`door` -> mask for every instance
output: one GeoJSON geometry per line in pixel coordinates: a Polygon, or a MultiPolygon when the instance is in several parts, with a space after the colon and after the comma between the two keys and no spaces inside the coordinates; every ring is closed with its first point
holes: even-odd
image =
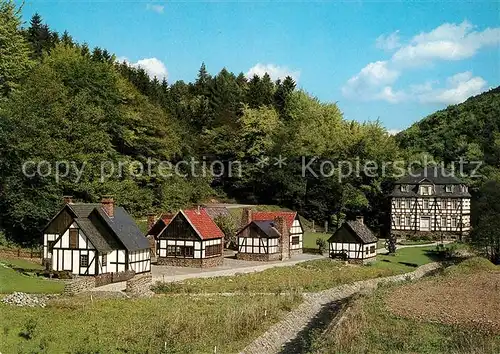
{"type": "Polygon", "coordinates": [[[430,217],[421,217],[420,226],[420,230],[423,231],[430,231],[430,217]]]}

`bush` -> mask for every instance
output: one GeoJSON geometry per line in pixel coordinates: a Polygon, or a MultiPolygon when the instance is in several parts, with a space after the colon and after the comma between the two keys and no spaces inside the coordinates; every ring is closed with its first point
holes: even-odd
{"type": "Polygon", "coordinates": [[[325,252],[327,249],[327,243],[323,238],[319,237],[316,240],[316,244],[318,247],[321,253],[325,252]]]}

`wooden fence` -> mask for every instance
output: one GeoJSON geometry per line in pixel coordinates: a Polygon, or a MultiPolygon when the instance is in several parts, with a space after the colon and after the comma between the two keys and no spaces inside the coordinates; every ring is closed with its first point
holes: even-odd
{"type": "Polygon", "coordinates": [[[15,249],[11,248],[0,248],[0,256],[6,257],[17,258],[39,259],[41,259],[44,252],[40,249],[27,249],[19,248],[15,249]]]}

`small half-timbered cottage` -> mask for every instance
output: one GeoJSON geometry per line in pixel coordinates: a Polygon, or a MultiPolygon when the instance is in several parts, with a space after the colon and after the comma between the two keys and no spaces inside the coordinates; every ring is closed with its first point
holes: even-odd
{"type": "Polygon", "coordinates": [[[329,247],[329,254],[331,258],[340,258],[355,263],[366,263],[376,259],[376,248],[378,239],[368,227],[364,224],[363,217],[357,217],[356,221],[347,221],[328,239],[329,247]]]}
{"type": "MultiPolygon", "coordinates": [[[[289,256],[302,253],[303,245],[303,229],[297,212],[289,211],[254,211],[248,207],[243,210],[241,228],[242,229],[247,226],[251,221],[263,221],[272,222],[280,217],[284,219],[288,227],[287,234],[288,232],[289,252],[289,256]]],[[[241,234],[242,236],[246,234],[246,233],[241,234]]],[[[244,243],[244,240],[240,241],[244,243]]]]}
{"type": "Polygon", "coordinates": [[[202,207],[197,209],[181,210],[167,222],[163,221],[165,226],[156,237],[157,261],[157,265],[164,265],[194,267],[211,267],[223,264],[223,244],[224,234],[202,207]]]}
{"type": "Polygon", "coordinates": [[[398,237],[411,238],[429,237],[434,238],[457,238],[461,239],[470,232],[470,204],[471,196],[468,191],[468,187],[450,172],[440,167],[428,167],[413,172],[397,181],[391,195],[391,235],[398,237]]]}
{"type": "Polygon", "coordinates": [[[44,258],[53,271],[68,271],[76,275],[98,275],[108,273],[117,273],[129,270],[139,273],[149,272],[151,269],[149,247],[147,239],[143,236],[132,217],[122,208],[114,205],[113,197],[104,197],[101,203],[73,203],[70,197],[65,197],[65,205],[48,224],[43,230],[44,240],[44,258]]]}
{"type": "Polygon", "coordinates": [[[237,234],[238,249],[237,258],[243,260],[266,261],[285,260],[289,259],[291,254],[290,245],[289,227],[286,219],[282,216],[277,216],[272,220],[251,220],[252,212],[250,209],[244,209],[251,221],[240,230],[237,234]]]}

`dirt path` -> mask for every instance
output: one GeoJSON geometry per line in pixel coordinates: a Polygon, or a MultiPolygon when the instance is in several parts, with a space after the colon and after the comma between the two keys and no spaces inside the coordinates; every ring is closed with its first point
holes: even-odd
{"type": "Polygon", "coordinates": [[[341,302],[357,293],[364,292],[370,292],[376,289],[379,284],[385,282],[397,282],[404,281],[408,279],[417,279],[441,267],[440,263],[432,263],[421,266],[413,272],[399,275],[356,282],[312,294],[304,294],[305,300],[301,305],[291,312],[281,321],[273,326],[267,331],[244,349],[240,354],[266,354],[289,353],[300,353],[298,341],[315,327],[322,312],[328,311],[328,307],[335,309],[341,302]]]}

